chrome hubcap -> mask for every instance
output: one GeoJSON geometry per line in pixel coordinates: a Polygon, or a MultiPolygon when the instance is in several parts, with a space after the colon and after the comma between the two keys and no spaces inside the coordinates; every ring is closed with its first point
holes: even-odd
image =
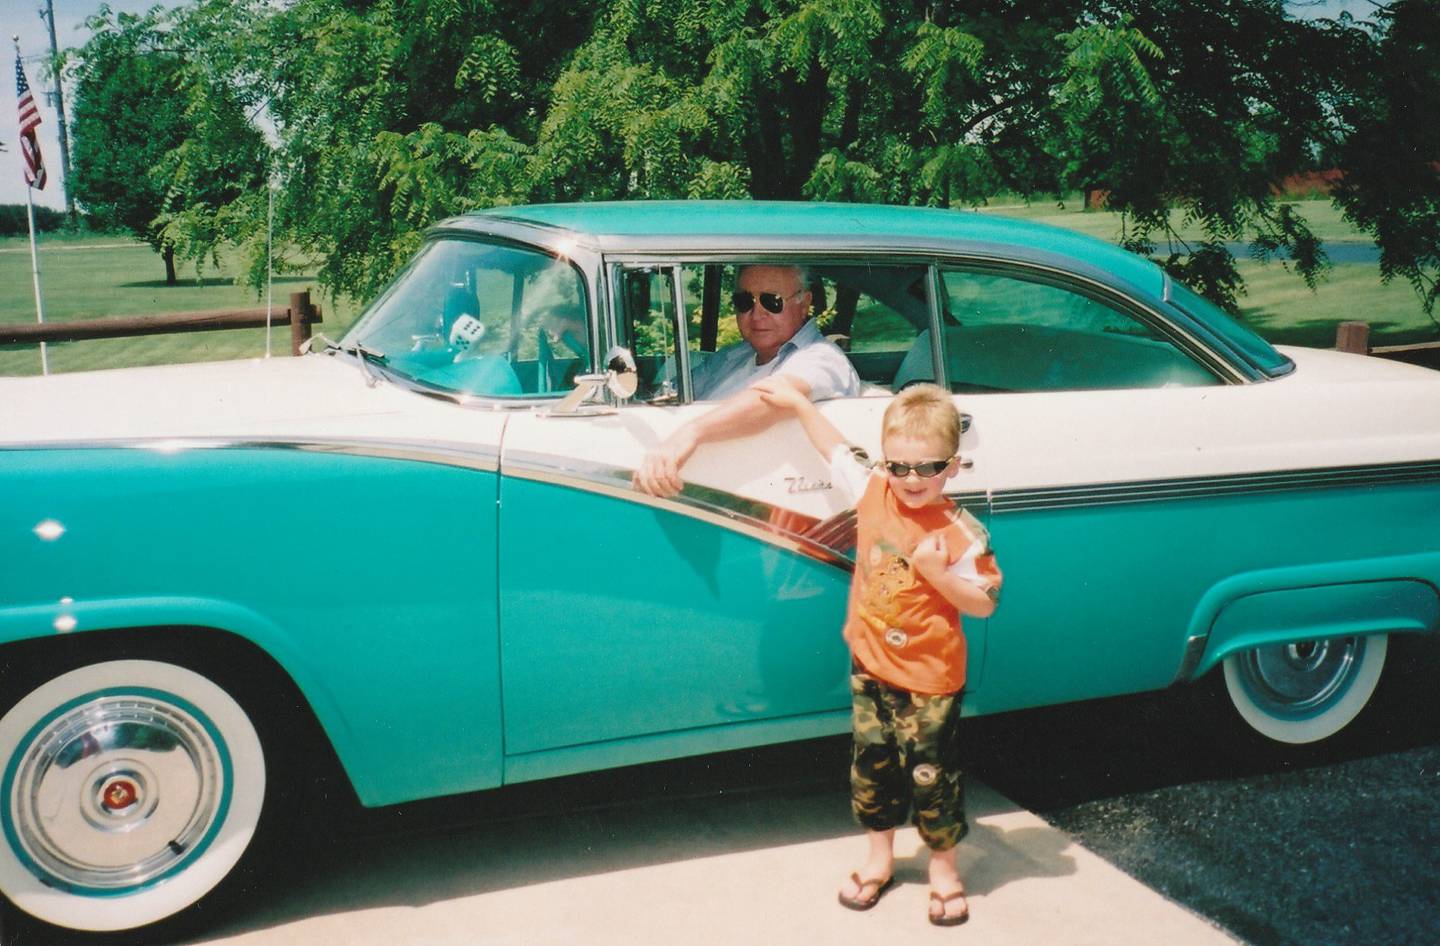
{"type": "Polygon", "coordinates": [[[1261,648],[1245,653],[1240,662],[1240,669],[1247,687],[1256,701],[1270,711],[1288,715],[1302,714],[1324,705],[1338,694],[1356,670],[1364,639],[1352,638],[1309,641],[1261,648]]]}
{"type": "Polygon", "coordinates": [[[99,697],[74,708],[45,724],[27,749],[17,769],[12,793],[15,829],[25,854],[46,880],[58,886],[113,890],[140,886],[163,875],[207,837],[223,805],[223,757],[211,733],[192,714],[173,704],[135,696],[99,697]]]}

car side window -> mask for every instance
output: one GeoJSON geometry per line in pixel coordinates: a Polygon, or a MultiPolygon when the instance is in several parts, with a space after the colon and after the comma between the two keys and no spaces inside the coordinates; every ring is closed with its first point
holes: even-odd
{"type": "Polygon", "coordinates": [[[901,365],[923,332],[928,337],[930,310],[927,267],[922,266],[888,265],[824,266],[812,268],[812,290],[821,331],[844,349],[861,380],[863,393],[883,393],[900,389],[895,384],[901,365]]]}
{"type": "Polygon", "coordinates": [[[677,359],[679,343],[679,328],[674,289],[676,269],[662,267],[621,269],[621,306],[620,331],[623,343],[635,356],[639,377],[639,385],[633,400],[650,403],[676,402],[679,397],[677,359]]]}
{"type": "MultiPolygon", "coordinates": [[[[1121,389],[1220,384],[1219,379],[1155,327],[1101,299],[1066,286],[994,272],[952,267],[941,269],[943,334],[941,339],[949,387],[955,392],[1121,389]]],[[[930,352],[913,351],[902,371],[906,382],[921,380],[930,352]]],[[[931,342],[927,334],[920,349],[931,342]]]]}
{"type": "MultiPolygon", "coordinates": [[[[813,317],[820,332],[846,352],[867,393],[889,393],[904,357],[930,323],[927,267],[911,265],[806,263],[813,317]]],[[[682,284],[691,371],[711,353],[742,340],[730,300],[742,263],[684,266],[682,284]]]]}

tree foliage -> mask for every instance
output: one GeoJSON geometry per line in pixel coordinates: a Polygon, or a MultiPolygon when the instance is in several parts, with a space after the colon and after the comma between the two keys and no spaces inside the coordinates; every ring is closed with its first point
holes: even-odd
{"type": "MultiPolygon", "coordinates": [[[[331,289],[363,296],[373,293],[414,250],[426,225],[471,208],[523,201],[711,197],[873,201],[963,208],[1005,191],[1041,199],[1079,190],[1102,195],[1126,222],[1122,241],[1233,310],[1244,289],[1232,247],[1291,266],[1310,285],[1329,264],[1299,209],[1276,198],[1283,177],[1334,161],[1347,175],[1338,199],[1351,219],[1377,236],[1386,273],[1407,279],[1434,305],[1440,225],[1436,223],[1436,7],[1426,0],[1395,0],[1371,23],[1296,20],[1279,0],[615,0],[291,0],[193,0],[176,15],[191,50],[190,85],[261,112],[275,128],[276,223],[279,240],[322,262],[321,279],[331,289]]],[[[193,200],[182,231],[255,242],[265,202],[249,191],[224,204],[193,200]]],[[[191,131],[152,165],[191,183],[222,140],[191,131]]]]}
{"type": "Polygon", "coordinates": [[[86,22],[93,37],[73,57],[72,77],[75,84],[73,116],[74,169],[72,191],[98,227],[129,230],[164,255],[168,283],[176,283],[175,257],[201,261],[224,242],[242,242],[255,221],[248,205],[264,180],[264,142],[241,108],[227,75],[208,68],[204,47],[188,29],[201,15],[197,8],[173,15],[157,7],[143,14],[115,13],[105,6],[86,22]]]}
{"type": "Polygon", "coordinates": [[[173,248],[165,244],[155,220],[163,208],[166,187],[151,171],[160,165],[169,149],[185,141],[184,105],[174,89],[180,63],[174,58],[151,53],[162,38],[154,17],[112,12],[104,8],[87,22],[94,35],[81,51],[74,74],[72,194],[98,228],[128,230],[166,256],[167,280],[174,283],[173,248]]]}
{"type": "Polygon", "coordinates": [[[1344,176],[1335,198],[1349,220],[1375,235],[1381,250],[1380,266],[1383,279],[1403,278],[1415,288],[1432,320],[1440,288],[1440,7],[1430,0],[1403,0],[1381,9],[1373,24],[1353,27],[1337,24],[1339,54],[1348,58],[1346,73],[1358,80],[1337,90],[1332,100],[1338,123],[1328,149],[1344,176]]]}

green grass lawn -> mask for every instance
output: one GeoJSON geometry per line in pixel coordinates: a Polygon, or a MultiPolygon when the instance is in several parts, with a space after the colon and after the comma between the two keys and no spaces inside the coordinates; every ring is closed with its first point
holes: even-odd
{"type": "MultiPolygon", "coordinates": [[[[234,285],[225,265],[198,278],[192,266],[182,271],[179,285],[165,286],[163,260],[146,246],[120,237],[46,235],[40,241],[41,273],[47,321],[65,321],[103,316],[250,308],[266,304],[251,290],[234,285]]],[[[1425,316],[1412,289],[1403,283],[1382,284],[1375,262],[1339,262],[1313,293],[1281,262],[1262,264],[1243,258],[1239,265],[1248,290],[1242,301],[1242,318],[1271,342],[1332,348],[1338,322],[1359,318],[1371,323],[1373,345],[1440,340],[1440,326],[1425,316]]],[[[51,371],[91,370],[110,367],[255,357],[266,352],[263,328],[50,344],[51,371]]],[[[1078,196],[1061,207],[1054,202],[1023,203],[1000,198],[982,212],[1021,218],[1073,229],[1113,243],[1120,233],[1120,217],[1108,212],[1083,212],[1078,196]]],[[[28,322],[36,319],[27,240],[0,238],[0,322],[28,322]]],[[[273,305],[283,310],[291,292],[309,289],[324,311],[323,332],[337,338],[359,313],[360,304],[320,296],[314,275],[289,275],[275,279],[273,305]]],[[[1299,206],[1316,233],[1330,245],[1369,244],[1326,200],[1304,201],[1299,206]]],[[[35,346],[0,347],[0,375],[36,374],[40,369],[35,346]]],[[[272,329],[271,347],[276,354],[289,353],[289,328],[272,329]]]]}
{"type": "MultiPolygon", "coordinates": [[[[234,285],[230,272],[209,270],[199,279],[193,267],[182,268],[178,285],[166,286],[163,259],[147,246],[121,237],[69,237],[45,235],[38,246],[46,322],[60,322],[102,317],[263,307],[267,301],[250,289],[234,285]]],[[[265,330],[259,328],[48,344],[51,371],[78,371],[113,367],[256,357],[265,354],[265,330]]],[[[30,253],[27,239],[0,239],[0,323],[33,322],[36,316],[30,253]]],[[[290,293],[308,289],[322,307],[324,321],[318,329],[335,338],[356,314],[356,307],[320,297],[314,275],[288,275],[274,280],[274,309],[284,312],[290,293]]],[[[36,346],[0,347],[0,375],[36,374],[40,369],[36,346]]],[[[280,355],[289,353],[289,326],[272,328],[272,350],[280,355]]]]}

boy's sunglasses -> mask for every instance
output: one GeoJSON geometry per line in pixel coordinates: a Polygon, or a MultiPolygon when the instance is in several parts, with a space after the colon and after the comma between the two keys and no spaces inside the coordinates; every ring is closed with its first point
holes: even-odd
{"type": "MultiPolygon", "coordinates": [[[[762,292],[758,294],[758,302],[765,310],[773,314],[780,314],[784,309],[787,297],[778,294],[767,292],[762,292]]],[[[736,314],[746,314],[753,309],[757,296],[749,291],[742,290],[732,293],[731,300],[736,314]]]]}
{"type": "Polygon", "coordinates": [[[922,478],[931,478],[939,474],[946,469],[955,457],[951,457],[941,460],[923,461],[911,464],[895,461],[886,461],[882,464],[889,474],[898,478],[907,477],[912,471],[922,478]]]}

